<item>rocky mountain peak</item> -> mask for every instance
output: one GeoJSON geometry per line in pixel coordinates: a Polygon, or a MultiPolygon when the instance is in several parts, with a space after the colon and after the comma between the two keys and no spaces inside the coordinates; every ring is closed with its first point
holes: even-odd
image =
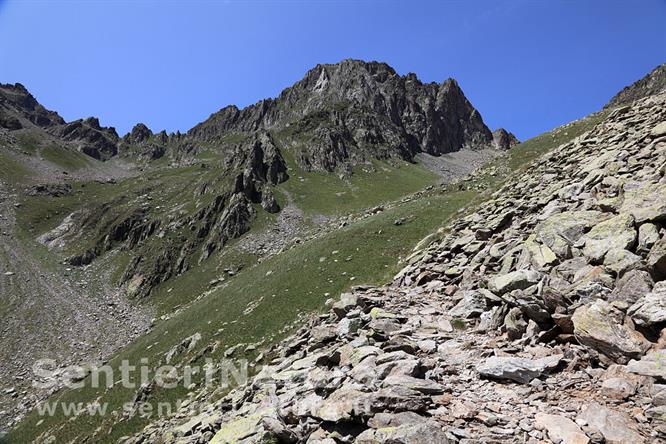
{"type": "Polygon", "coordinates": [[[85,119],[81,119],[62,125],[51,130],[53,134],[61,138],[65,141],[70,142],[76,146],[78,150],[98,160],[107,160],[119,153],[117,146],[120,139],[114,127],[102,127],[97,117],[89,117],[85,119]]]}
{"type": "Polygon", "coordinates": [[[604,108],[613,108],[631,103],[639,99],[654,95],[666,90],[666,63],[657,67],[643,78],[624,88],[615,96],[614,96],[604,108]]]}
{"type": "Polygon", "coordinates": [[[319,64],[305,74],[304,78],[282,92],[277,98],[265,100],[245,108],[225,107],[188,132],[188,138],[195,140],[214,141],[229,133],[263,130],[286,133],[283,141],[289,146],[302,145],[296,157],[301,167],[307,170],[331,171],[341,167],[374,158],[379,159],[394,157],[410,160],[419,152],[437,155],[468,149],[492,148],[496,146],[492,134],[479,113],[466,98],[458,83],[450,78],[441,83],[424,83],[413,73],[401,76],[391,67],[385,63],[346,59],[336,64],[319,64]]]}
{"type": "Polygon", "coordinates": [[[17,83],[15,84],[0,84],[0,127],[12,130],[20,129],[24,127],[33,125],[44,128],[64,124],[64,119],[55,112],[48,110],[36,101],[23,84],[17,83]]]}
{"type": "Polygon", "coordinates": [[[135,144],[146,142],[152,135],[153,137],[153,132],[146,125],[142,123],[137,123],[128,134],[126,134],[123,138],[124,141],[130,143],[137,143],[135,144]]]}
{"type": "Polygon", "coordinates": [[[519,141],[513,133],[509,132],[503,128],[499,128],[493,132],[493,144],[496,149],[505,150],[519,143],[519,141]]]}

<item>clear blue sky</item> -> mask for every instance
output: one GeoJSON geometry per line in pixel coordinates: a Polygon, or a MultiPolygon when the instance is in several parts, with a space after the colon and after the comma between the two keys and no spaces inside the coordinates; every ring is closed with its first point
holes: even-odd
{"type": "Polygon", "coordinates": [[[422,81],[441,81],[454,76],[492,129],[502,125],[524,139],[598,109],[617,91],[666,61],[666,0],[620,1],[616,0],[368,1],[119,1],[0,1],[0,82],[22,82],[47,107],[56,110],[67,120],[94,115],[105,125],[115,126],[121,136],[140,120],[155,130],[184,131],[225,105],[245,106],[263,98],[274,97],[316,64],[351,58],[385,61],[402,74],[414,71],[422,81]]]}

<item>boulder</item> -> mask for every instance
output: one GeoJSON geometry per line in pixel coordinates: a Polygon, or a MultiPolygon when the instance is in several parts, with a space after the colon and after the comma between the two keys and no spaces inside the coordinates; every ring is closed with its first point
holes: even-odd
{"type": "Polygon", "coordinates": [[[275,417],[275,411],[271,407],[246,416],[237,418],[223,424],[221,429],[215,434],[209,444],[227,444],[243,442],[254,435],[258,435],[257,443],[262,435],[262,419],[266,416],[275,417]]]}
{"type": "Polygon", "coordinates": [[[350,421],[354,417],[369,414],[368,394],[347,386],[343,386],[330,395],[327,399],[323,401],[318,409],[313,416],[324,421],[339,422],[350,421]]]}
{"type": "Polygon", "coordinates": [[[536,242],[536,235],[530,235],[523,245],[523,249],[522,253],[523,259],[538,269],[543,269],[556,263],[558,259],[554,252],[546,245],[536,242]]]}
{"type": "Polygon", "coordinates": [[[627,365],[627,371],[640,375],[657,378],[664,380],[666,380],[666,351],[662,350],[658,350],[647,354],[639,360],[631,360],[627,365]]]}
{"type": "Polygon", "coordinates": [[[641,444],[646,443],[644,439],[636,430],[636,424],[630,417],[625,414],[609,408],[595,402],[591,402],[582,408],[579,418],[599,430],[605,439],[606,444],[641,444]]]}
{"type": "Polygon", "coordinates": [[[629,308],[628,315],[631,316],[636,325],[648,327],[666,322],[666,280],[656,284],[652,292],[648,293],[629,308]]]}
{"type": "Polygon", "coordinates": [[[342,293],[339,300],[333,305],[332,309],[339,319],[344,318],[347,313],[357,306],[358,302],[357,296],[351,293],[342,293]]]}
{"type": "Polygon", "coordinates": [[[538,283],[542,277],[539,271],[523,269],[494,277],[490,280],[489,285],[490,290],[497,295],[501,295],[517,289],[525,289],[538,283]]]}
{"type": "Polygon", "coordinates": [[[465,291],[461,300],[449,311],[449,315],[454,318],[469,319],[479,317],[483,312],[487,310],[487,302],[485,296],[479,291],[472,290],[470,291],[465,291]]]}
{"type": "Polygon", "coordinates": [[[634,217],[628,214],[621,214],[596,225],[583,237],[585,244],[583,250],[583,254],[594,262],[601,262],[606,254],[612,250],[627,250],[632,248],[635,243],[637,238],[637,234],[634,228],[634,217]]]}
{"type": "Polygon", "coordinates": [[[481,376],[496,379],[505,379],[514,381],[519,383],[526,384],[547,372],[556,368],[563,358],[563,355],[559,354],[537,359],[533,359],[514,357],[490,357],[475,367],[481,376]]]}
{"type": "Polygon", "coordinates": [[[604,258],[604,265],[618,276],[623,276],[628,271],[643,268],[642,259],[641,257],[627,250],[614,249],[609,251],[604,258]]]}
{"type": "Polygon", "coordinates": [[[414,412],[402,412],[398,413],[378,413],[373,417],[368,420],[368,426],[375,429],[379,429],[389,427],[397,427],[405,425],[417,424],[427,420],[428,419],[414,412]]]}
{"type": "Polygon", "coordinates": [[[636,393],[636,385],[634,382],[624,378],[609,378],[604,380],[601,386],[604,394],[609,397],[617,399],[624,399],[636,393]]]}
{"type": "Polygon", "coordinates": [[[321,325],[317,326],[314,326],[310,332],[310,336],[316,344],[323,344],[331,341],[336,338],[336,327],[331,325],[321,325]]]}
{"type": "Polygon", "coordinates": [[[638,233],[638,252],[645,253],[649,252],[652,247],[659,239],[659,232],[657,226],[651,223],[645,223],[640,225],[638,233]]]}
{"type": "Polygon", "coordinates": [[[417,424],[408,424],[395,427],[387,427],[379,429],[369,429],[359,434],[354,442],[357,444],[416,444],[427,443],[448,444],[450,440],[440,424],[433,420],[424,418],[424,421],[417,424]]]}
{"type": "Polygon", "coordinates": [[[663,236],[659,241],[654,244],[649,253],[647,259],[647,263],[648,269],[656,279],[660,280],[666,278],[666,236],[663,236]]]}
{"type": "Polygon", "coordinates": [[[366,345],[358,347],[355,347],[350,344],[347,344],[339,348],[340,356],[340,366],[353,366],[357,365],[367,357],[370,356],[375,356],[384,352],[376,346],[366,345]]]}
{"type": "Polygon", "coordinates": [[[634,303],[652,290],[654,282],[647,271],[637,270],[631,270],[624,274],[617,282],[615,287],[608,297],[608,301],[624,301],[630,304],[634,303]]]}
{"type": "Polygon", "coordinates": [[[650,343],[630,325],[624,322],[624,314],[607,302],[600,299],[593,303],[579,307],[574,313],[572,319],[574,326],[574,334],[578,342],[602,353],[615,361],[623,363],[632,358],[639,358],[649,349],[650,343]]]}
{"type": "Polygon", "coordinates": [[[650,132],[650,135],[654,137],[660,137],[664,135],[666,135],[666,122],[662,122],[654,126],[650,132]]]}
{"type": "Polygon", "coordinates": [[[404,386],[398,385],[390,385],[379,389],[375,392],[368,394],[368,403],[373,412],[387,411],[398,412],[404,411],[423,412],[427,409],[431,402],[430,396],[404,386]]]}
{"type": "Polygon", "coordinates": [[[634,218],[637,224],[641,224],[645,222],[661,221],[666,219],[666,184],[661,184],[647,183],[640,186],[625,190],[623,203],[620,209],[621,212],[631,214],[634,218]]]}
{"type": "Polygon", "coordinates": [[[542,244],[549,248],[559,259],[567,259],[572,257],[572,247],[583,235],[586,231],[600,221],[604,220],[606,217],[603,213],[596,211],[569,211],[550,216],[535,228],[536,238],[542,244]]]}
{"type": "Polygon", "coordinates": [[[435,395],[440,394],[444,392],[444,387],[440,384],[430,380],[418,378],[406,375],[402,375],[389,375],[383,382],[383,386],[398,386],[407,388],[424,394],[435,395]]]}
{"type": "Polygon", "coordinates": [[[504,318],[504,328],[510,340],[520,339],[526,331],[527,327],[527,322],[523,318],[521,309],[517,307],[512,307],[509,311],[504,318]]]}
{"type": "Polygon", "coordinates": [[[479,324],[477,328],[480,331],[492,331],[497,330],[503,325],[508,309],[506,305],[495,306],[480,315],[480,320],[479,324]]]}
{"type": "Polygon", "coordinates": [[[563,416],[543,413],[538,413],[535,418],[535,426],[539,429],[546,430],[551,441],[556,443],[567,444],[587,444],[590,440],[575,422],[563,416]]]}
{"type": "Polygon", "coordinates": [[[343,318],[338,324],[335,332],[338,336],[343,337],[354,335],[361,327],[362,323],[360,318],[343,318]]]}

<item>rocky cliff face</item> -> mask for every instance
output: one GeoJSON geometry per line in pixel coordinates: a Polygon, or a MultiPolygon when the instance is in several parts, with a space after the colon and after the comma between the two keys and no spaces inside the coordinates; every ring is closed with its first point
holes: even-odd
{"type": "MultiPolygon", "coordinates": [[[[450,78],[441,84],[424,84],[413,74],[401,76],[385,63],[345,60],[337,64],[319,65],[308,72],[304,78],[293,86],[284,90],[278,98],[266,100],[241,110],[233,106],[224,108],[188,132],[189,137],[200,140],[215,140],[227,132],[252,132],[260,129],[279,131],[290,144],[303,146],[297,161],[306,169],[331,171],[344,162],[396,156],[410,161],[416,153],[422,152],[437,155],[460,150],[493,146],[493,136],[476,109],[469,103],[456,81],[450,78]]],[[[508,141],[498,140],[501,149],[510,147],[508,141]]]]}
{"type": "Polygon", "coordinates": [[[82,119],[68,123],[53,130],[51,133],[56,135],[63,140],[71,143],[81,152],[89,156],[98,160],[107,160],[114,156],[118,153],[118,147],[119,137],[114,128],[110,127],[101,127],[98,119],[93,117],[82,119]]]}
{"type": "Polygon", "coordinates": [[[516,145],[520,142],[513,133],[509,132],[502,128],[499,129],[492,132],[493,139],[493,145],[496,149],[501,150],[506,150],[516,145]]]}
{"type": "Polygon", "coordinates": [[[35,125],[39,127],[46,128],[64,124],[65,122],[56,112],[50,111],[39,104],[23,85],[18,84],[0,84],[0,127],[12,130],[17,130],[29,126],[35,125]]]}
{"type": "Polygon", "coordinates": [[[155,421],[138,436],[124,440],[125,444],[145,442],[231,443],[286,442],[329,443],[503,442],[634,443],[661,442],[666,438],[666,376],[663,363],[666,329],[666,166],[666,95],[658,95],[615,110],[596,128],[535,162],[528,170],[512,177],[478,211],[454,221],[445,230],[445,237],[414,253],[392,283],[382,287],[357,287],[333,303],[331,312],[315,317],[279,346],[266,352],[260,375],[219,401],[211,402],[203,390],[172,418],[155,421]]]}
{"type": "Polygon", "coordinates": [[[53,137],[57,140],[70,145],[75,149],[99,160],[107,160],[116,155],[119,138],[114,128],[101,127],[98,119],[93,117],[82,119],[68,123],[56,112],[47,110],[33,97],[23,85],[0,84],[0,127],[12,131],[37,128],[47,130],[43,138],[53,137]]]}
{"type": "Polygon", "coordinates": [[[666,90],[666,63],[659,66],[643,78],[626,87],[609,101],[605,108],[613,108],[618,106],[625,105],[646,97],[657,94],[666,90]]]}

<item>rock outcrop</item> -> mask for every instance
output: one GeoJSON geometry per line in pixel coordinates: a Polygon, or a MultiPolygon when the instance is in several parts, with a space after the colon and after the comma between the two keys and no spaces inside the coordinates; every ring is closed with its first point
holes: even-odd
{"type": "Polygon", "coordinates": [[[666,64],[662,64],[656,68],[643,78],[624,88],[615,96],[609,102],[605,107],[609,109],[620,106],[629,104],[637,100],[666,91],[666,64]]]}
{"type": "Polygon", "coordinates": [[[0,127],[12,130],[16,130],[33,125],[43,128],[47,128],[65,124],[64,119],[55,112],[48,110],[41,105],[37,101],[21,83],[13,84],[0,84],[0,127]]]}
{"type": "Polygon", "coordinates": [[[519,141],[513,133],[509,132],[503,128],[500,128],[492,132],[493,140],[493,146],[497,149],[502,150],[506,150],[511,148],[519,143],[519,141]]]}
{"type": "MultiPolygon", "coordinates": [[[[322,443],[508,442],[631,443],[663,442],[666,436],[663,358],[666,332],[664,274],[666,231],[661,207],[666,196],[658,191],[666,182],[666,134],[654,130],[666,122],[666,96],[661,94],[609,112],[605,119],[591,131],[537,160],[530,168],[513,176],[475,212],[450,223],[442,238],[415,252],[391,284],[380,287],[359,286],[341,296],[328,313],[313,317],[292,336],[265,353],[261,373],[220,400],[211,403],[205,390],[197,393],[192,403],[171,418],[154,421],[138,435],[124,440],[125,444],[145,442],[214,443],[293,442],[322,443]],[[194,422],[187,412],[198,408],[200,414],[194,422]]],[[[329,74],[319,74],[321,86],[331,81],[329,74]]]]}
{"type": "Polygon", "coordinates": [[[54,130],[53,132],[63,140],[71,143],[81,152],[89,156],[98,160],[107,160],[114,156],[118,153],[117,145],[119,141],[119,137],[114,128],[110,127],[101,127],[98,119],[93,117],[84,119],[76,120],[54,130]]]}

